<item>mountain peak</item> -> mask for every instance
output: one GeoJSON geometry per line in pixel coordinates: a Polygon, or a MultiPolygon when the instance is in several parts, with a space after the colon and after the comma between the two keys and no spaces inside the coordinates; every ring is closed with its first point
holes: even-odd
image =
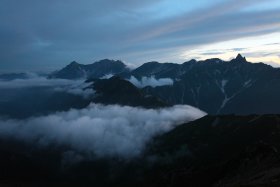
{"type": "Polygon", "coordinates": [[[247,62],[246,58],[244,57],[240,54],[238,54],[236,58],[230,61],[235,62],[247,62]]]}
{"type": "Polygon", "coordinates": [[[103,59],[101,60],[100,60],[94,63],[122,63],[123,65],[123,62],[119,60],[103,59]]]}
{"type": "Polygon", "coordinates": [[[102,60],[94,62],[94,63],[90,65],[93,66],[91,65],[96,66],[101,66],[106,67],[110,68],[109,67],[113,68],[114,67],[125,68],[126,66],[123,62],[119,60],[103,59],[102,60]]]}
{"type": "Polygon", "coordinates": [[[67,66],[74,66],[81,65],[75,61],[73,61],[67,66]]]}
{"type": "Polygon", "coordinates": [[[189,63],[196,63],[198,61],[194,59],[192,59],[190,60],[185,62],[182,64],[189,63]]]}

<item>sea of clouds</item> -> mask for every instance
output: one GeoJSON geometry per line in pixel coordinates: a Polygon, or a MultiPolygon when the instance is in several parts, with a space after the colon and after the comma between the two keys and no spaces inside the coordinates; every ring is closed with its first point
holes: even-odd
{"type": "MultiPolygon", "coordinates": [[[[178,125],[200,118],[207,114],[196,108],[186,105],[178,105],[170,107],[158,109],[146,109],[138,107],[134,107],[114,105],[104,105],[91,103],[88,107],[81,109],[73,109],[63,112],[56,112],[49,115],[32,117],[25,119],[12,119],[2,118],[0,113],[0,138],[17,140],[33,146],[46,147],[50,146],[65,147],[70,148],[66,153],[77,155],[90,155],[90,157],[112,157],[131,158],[140,155],[144,149],[146,144],[155,136],[169,131],[178,125]]],[[[65,92],[86,97],[94,94],[94,90],[90,89],[83,89],[90,85],[82,80],[49,79],[41,76],[32,75],[26,79],[16,79],[8,81],[0,80],[0,89],[12,89],[40,87],[49,87],[54,91],[65,92]]],[[[174,82],[170,79],[159,79],[144,77],[139,82],[134,76],[129,79],[138,87],[151,86],[170,85],[174,82]]],[[[105,79],[111,77],[109,74],[105,79]]]]}
{"type": "Polygon", "coordinates": [[[169,131],[178,125],[187,122],[200,118],[205,115],[205,113],[193,107],[185,105],[179,105],[167,108],[157,109],[146,109],[134,107],[114,105],[108,105],[93,104],[81,110],[73,109],[66,112],[58,112],[50,115],[38,117],[32,117],[24,120],[4,119],[0,120],[0,136],[6,138],[10,138],[35,145],[46,147],[51,145],[62,146],[66,146],[71,147],[69,151],[82,153],[86,155],[94,155],[97,157],[114,156],[126,158],[130,158],[141,154],[147,142],[153,137],[159,134],[169,131]]]}

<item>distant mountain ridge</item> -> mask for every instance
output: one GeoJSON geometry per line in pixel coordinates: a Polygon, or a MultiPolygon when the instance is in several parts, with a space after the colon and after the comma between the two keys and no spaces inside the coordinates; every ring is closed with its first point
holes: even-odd
{"type": "Polygon", "coordinates": [[[52,74],[50,77],[73,79],[82,78],[101,78],[109,74],[118,76],[128,80],[132,76],[140,80],[142,77],[169,78],[174,81],[174,85],[169,85],[153,87],[148,86],[142,89],[143,94],[155,96],[169,105],[182,104],[186,104],[194,106],[203,110],[210,114],[228,114],[232,113],[241,114],[251,114],[280,113],[280,109],[279,105],[280,101],[280,69],[261,63],[249,63],[243,55],[238,54],[237,57],[229,61],[224,61],[217,58],[209,59],[201,61],[191,60],[182,64],[168,63],[148,62],[135,69],[131,70],[121,61],[102,60],[89,65],[83,65],[73,62],[63,69],[52,74]]]}
{"type": "Polygon", "coordinates": [[[91,78],[100,78],[106,75],[111,74],[115,74],[124,73],[129,71],[129,68],[122,62],[118,60],[113,60],[105,59],[95,62],[96,63],[86,65],[80,64],[75,61],[71,62],[71,63],[62,69],[53,73],[49,76],[49,78],[53,78],[72,79],[77,79],[86,78],[84,79],[91,78]]]}
{"type": "Polygon", "coordinates": [[[280,109],[278,106],[280,102],[280,98],[278,96],[280,93],[280,69],[261,63],[251,63],[247,62],[246,58],[239,55],[236,58],[228,62],[217,59],[210,59],[200,62],[187,62],[181,65],[181,68],[175,68],[158,72],[154,76],[158,78],[168,75],[175,77],[176,80],[172,86],[150,87],[143,88],[147,93],[158,97],[170,104],[188,104],[199,108],[212,114],[228,114],[232,113],[241,114],[250,114],[257,113],[261,114],[266,113],[280,113],[280,109]]]}

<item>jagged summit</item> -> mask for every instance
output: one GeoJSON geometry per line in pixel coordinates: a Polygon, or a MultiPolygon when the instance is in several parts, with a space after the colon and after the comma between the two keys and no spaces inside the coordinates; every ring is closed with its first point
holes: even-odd
{"type": "Polygon", "coordinates": [[[91,64],[87,64],[87,65],[80,64],[75,61],[72,62],[64,68],[51,74],[49,77],[52,78],[73,79],[90,78],[99,78],[109,74],[115,75],[121,73],[123,73],[129,71],[127,67],[123,62],[119,60],[115,60],[103,59],[104,60],[97,61],[91,64]]]}
{"type": "Polygon", "coordinates": [[[212,67],[216,73],[221,72],[229,66],[238,66],[239,68],[244,65],[245,70],[249,63],[243,55],[239,54],[236,57],[229,61],[225,61],[221,59],[217,58],[213,58],[202,60],[197,60],[193,59],[183,63],[184,64],[172,63],[161,63],[154,61],[147,62],[138,67],[134,69],[130,69],[126,64],[119,60],[103,59],[87,65],[77,63],[76,61],[71,62],[69,65],[62,69],[53,73],[48,77],[52,78],[75,79],[84,79],[99,78],[103,77],[107,75],[117,75],[128,78],[131,76],[138,78],[140,78],[144,76],[149,77],[154,76],[157,78],[164,78],[168,77],[174,79],[180,79],[180,77],[190,71],[194,68],[194,70],[199,69],[204,67],[208,72],[212,67]]]}
{"type": "Polygon", "coordinates": [[[92,63],[95,64],[103,64],[107,63],[111,64],[115,63],[113,64],[122,64],[124,67],[125,65],[122,61],[118,60],[105,59],[101,59],[103,60],[100,60],[96,62],[92,63]]]}
{"type": "Polygon", "coordinates": [[[247,62],[246,57],[244,57],[240,54],[238,54],[236,58],[231,60],[231,62],[239,62],[240,63],[247,62]]]}
{"type": "Polygon", "coordinates": [[[82,64],[77,63],[79,62],[73,61],[68,65],[66,66],[78,66],[82,64]]]}
{"type": "Polygon", "coordinates": [[[244,57],[239,53],[236,58],[236,60],[245,60],[246,62],[246,58],[244,57]]]}

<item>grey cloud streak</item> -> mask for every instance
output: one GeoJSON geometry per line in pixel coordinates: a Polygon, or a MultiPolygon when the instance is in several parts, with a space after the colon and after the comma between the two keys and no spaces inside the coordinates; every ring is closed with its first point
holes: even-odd
{"type": "MultiPolygon", "coordinates": [[[[142,33],[136,40],[135,47],[135,51],[145,50],[146,46],[150,46],[149,50],[155,48],[157,54],[159,49],[166,49],[170,48],[170,51],[177,49],[181,49],[185,47],[191,48],[197,45],[208,44],[210,43],[224,41],[249,36],[253,36],[265,34],[280,31],[279,27],[280,23],[280,10],[272,10],[257,12],[239,12],[238,8],[243,6],[235,6],[226,13],[222,11],[225,14],[217,13],[213,13],[213,9],[217,12],[219,12],[220,5],[203,11],[195,12],[185,15],[181,17],[169,20],[164,22],[159,25],[151,26],[148,31],[142,33]],[[158,33],[153,36],[150,34],[154,32],[158,33]],[[194,20],[197,15],[199,19],[194,20]],[[143,40],[140,43],[139,38],[143,40]],[[199,16],[200,13],[204,16],[199,16]],[[170,29],[163,29],[168,28],[170,29]]],[[[237,4],[239,2],[234,1],[237,4]]],[[[229,6],[233,1],[228,5],[229,6]]]]}

